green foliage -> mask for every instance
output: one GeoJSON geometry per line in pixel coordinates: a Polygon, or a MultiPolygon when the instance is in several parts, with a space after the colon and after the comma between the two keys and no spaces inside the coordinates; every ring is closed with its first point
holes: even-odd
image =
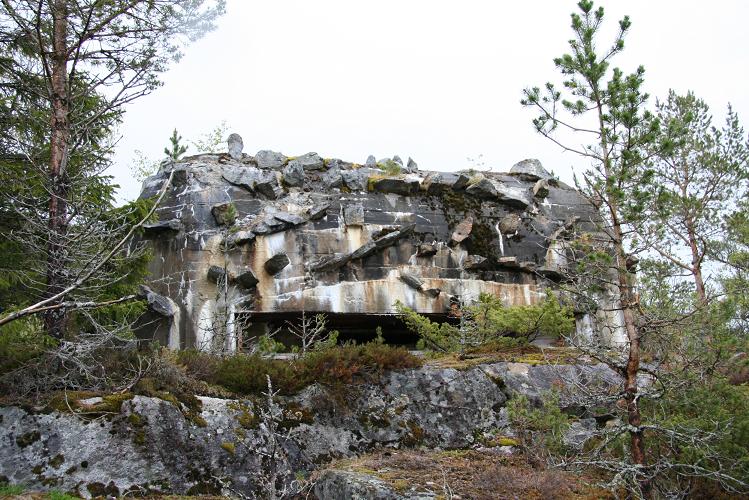
{"type": "Polygon", "coordinates": [[[259,337],[256,342],[256,352],[262,356],[266,356],[285,351],[285,345],[282,343],[275,340],[271,335],[266,334],[259,337]]]}
{"type": "Polygon", "coordinates": [[[501,338],[510,337],[532,340],[539,336],[559,337],[571,333],[574,328],[574,316],[570,306],[560,304],[556,297],[549,291],[543,301],[536,304],[504,307],[500,299],[490,294],[481,293],[477,302],[464,308],[461,324],[440,323],[434,322],[398,302],[396,304],[396,310],[408,328],[420,336],[417,348],[422,349],[449,352],[462,352],[468,348],[494,344],[501,338]]]}
{"type": "Polygon", "coordinates": [[[389,159],[381,163],[377,163],[377,167],[383,170],[387,176],[399,176],[402,172],[402,167],[396,162],[390,159],[389,159]]]}
{"type": "Polygon", "coordinates": [[[190,142],[198,153],[217,153],[224,147],[229,128],[226,121],[222,121],[222,122],[209,131],[202,134],[195,140],[190,140],[190,142]]]}
{"type": "Polygon", "coordinates": [[[293,394],[313,383],[320,383],[337,387],[357,381],[375,378],[387,370],[417,367],[421,365],[421,360],[413,356],[404,348],[385,345],[375,342],[358,345],[349,343],[339,346],[312,350],[291,361],[271,359],[257,354],[252,355],[238,354],[222,358],[195,351],[187,351],[179,354],[179,362],[184,366],[187,373],[208,383],[217,385],[239,394],[258,395],[267,389],[266,374],[270,376],[274,387],[284,394],[293,394]]]}
{"type": "Polygon", "coordinates": [[[23,494],[26,489],[23,485],[12,485],[5,483],[0,483],[0,497],[12,497],[23,494]]]}
{"type": "Polygon", "coordinates": [[[4,374],[39,356],[48,349],[54,347],[57,342],[45,333],[40,319],[32,316],[9,323],[0,327],[0,374],[4,374]]]}
{"type": "Polygon", "coordinates": [[[181,144],[182,136],[177,134],[178,133],[175,127],[172,135],[169,139],[170,145],[164,149],[164,154],[169,158],[173,160],[179,160],[182,155],[188,150],[188,146],[181,144]]]}
{"type": "Polygon", "coordinates": [[[509,420],[517,433],[523,446],[527,448],[538,448],[540,444],[549,451],[560,453],[564,449],[563,440],[564,432],[569,428],[569,419],[561,410],[559,406],[559,394],[555,390],[542,395],[541,407],[533,407],[526,396],[521,394],[513,395],[507,406],[509,420]]]}

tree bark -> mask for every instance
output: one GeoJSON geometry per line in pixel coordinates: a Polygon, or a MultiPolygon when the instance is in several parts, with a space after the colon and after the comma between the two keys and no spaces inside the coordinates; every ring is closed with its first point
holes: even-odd
{"type": "MultiPolygon", "coordinates": [[[[52,4],[53,25],[50,88],[51,124],[49,178],[50,184],[50,197],[48,215],[49,230],[47,252],[47,280],[46,295],[50,297],[56,295],[65,288],[66,271],[67,265],[65,253],[66,249],[65,242],[68,220],[68,200],[69,188],[67,166],[69,155],[70,126],[69,121],[69,99],[67,75],[68,48],[67,44],[68,16],[66,0],[54,0],[52,4]]],[[[46,312],[44,318],[45,327],[49,335],[58,339],[64,337],[67,320],[66,308],[55,308],[46,312]]]]}

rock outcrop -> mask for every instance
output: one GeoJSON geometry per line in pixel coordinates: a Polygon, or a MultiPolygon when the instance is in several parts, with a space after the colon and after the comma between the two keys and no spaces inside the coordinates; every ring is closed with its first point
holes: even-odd
{"type": "MultiPolygon", "coordinates": [[[[328,313],[331,325],[341,330],[370,328],[372,335],[377,322],[393,314],[396,300],[421,313],[445,317],[454,303],[475,300],[482,291],[499,296],[508,305],[534,303],[562,274],[567,248],[564,239],[571,226],[580,231],[596,231],[597,211],[576,190],[552,178],[536,160],[524,160],[506,173],[421,171],[411,159],[405,168],[399,158],[376,160],[371,156],[364,166],[311,153],[294,158],[273,151],[260,151],[253,157],[241,152],[241,138],[232,136],[231,154],[203,154],[162,165],[160,172],[145,181],[141,198],[155,197],[172,171],[175,176],[158,211],[159,221],[146,227],[145,235],[153,255],[149,288],[171,300],[179,310],[170,317],[147,318],[140,334],[155,337],[172,348],[186,347],[235,349],[238,342],[268,330],[267,323],[280,322],[302,311],[328,313]],[[229,280],[217,280],[213,266],[226,270],[229,280]]],[[[579,317],[580,331],[595,329],[597,320],[617,325],[617,317],[579,317]]],[[[620,327],[602,329],[617,337],[620,327]]]]}
{"type": "MultiPolygon", "coordinates": [[[[619,383],[617,375],[603,365],[541,365],[501,362],[461,370],[431,366],[388,373],[377,383],[346,386],[345,394],[336,394],[319,385],[310,386],[296,396],[278,399],[282,412],[276,420],[283,435],[279,442],[284,451],[273,460],[267,458],[271,444],[264,421],[259,416],[261,402],[200,397],[200,408],[187,408],[179,402],[125,394],[79,400],[71,393],[58,410],[0,407],[0,477],[12,484],[24,484],[30,489],[69,491],[87,497],[167,493],[188,494],[237,492],[255,498],[272,470],[283,471],[280,480],[288,485],[297,473],[308,473],[333,459],[356,456],[378,448],[412,448],[445,449],[484,446],[481,436],[512,435],[506,412],[507,399],[521,393],[533,401],[552,388],[564,386],[619,383]],[[83,409],[79,414],[72,414],[67,407],[83,409]]],[[[586,438],[585,429],[597,425],[590,415],[583,414],[567,439],[580,447],[586,438]]],[[[335,478],[320,484],[344,492],[335,478]]]]}

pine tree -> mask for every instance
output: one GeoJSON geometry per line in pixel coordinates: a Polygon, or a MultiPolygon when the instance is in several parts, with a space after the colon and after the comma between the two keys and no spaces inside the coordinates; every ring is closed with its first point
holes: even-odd
{"type": "Polygon", "coordinates": [[[631,255],[627,252],[634,228],[643,218],[647,195],[643,188],[652,180],[652,172],[646,168],[646,154],[658,131],[658,123],[644,107],[649,96],[642,91],[644,68],[640,67],[628,75],[618,68],[611,68],[611,60],[622,52],[631,23],[628,16],[619,21],[617,34],[607,49],[601,50],[601,30],[604,19],[604,8],[595,9],[592,0],[582,0],[578,3],[579,13],[571,14],[573,37],[569,42],[569,52],[553,61],[563,78],[561,90],[551,82],[546,84],[543,91],[537,87],[525,89],[522,104],[541,112],[533,123],[538,132],[564,149],[588,159],[592,167],[578,179],[578,186],[591,203],[598,207],[603,221],[595,235],[582,235],[578,248],[582,250],[583,260],[578,262],[580,275],[570,277],[578,285],[572,292],[594,304],[603,291],[612,293],[626,336],[622,355],[608,356],[594,345],[587,345],[624,378],[623,394],[630,445],[630,461],[635,466],[625,470],[646,496],[649,490],[649,478],[640,472],[646,465],[646,452],[640,404],[638,377],[641,372],[641,346],[643,330],[637,316],[637,297],[631,272],[631,255]],[[573,134],[569,142],[560,137],[560,132],[573,134]]]}

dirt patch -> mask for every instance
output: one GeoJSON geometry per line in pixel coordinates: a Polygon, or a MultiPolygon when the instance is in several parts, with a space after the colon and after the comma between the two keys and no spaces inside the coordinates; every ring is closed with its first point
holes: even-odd
{"type": "Polygon", "coordinates": [[[609,492],[595,485],[595,476],[552,469],[533,468],[524,458],[489,451],[453,450],[454,451],[430,452],[404,451],[398,452],[382,452],[353,459],[333,463],[330,468],[370,474],[386,482],[399,493],[414,492],[432,492],[439,498],[450,498],[454,496],[481,500],[513,498],[534,499],[600,499],[615,498],[609,492]]]}

